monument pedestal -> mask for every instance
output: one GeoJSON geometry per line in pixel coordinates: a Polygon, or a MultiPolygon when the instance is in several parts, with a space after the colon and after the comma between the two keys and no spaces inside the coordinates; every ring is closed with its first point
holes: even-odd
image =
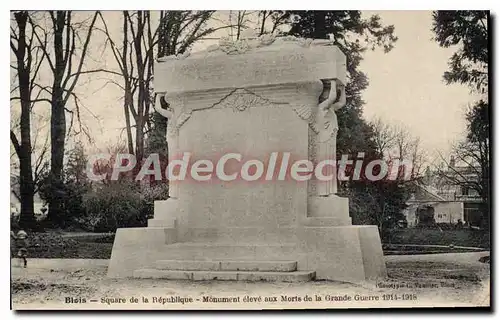
{"type": "Polygon", "coordinates": [[[305,227],[285,228],[271,233],[253,228],[213,229],[199,229],[189,230],[188,234],[197,235],[192,241],[176,242],[176,229],[156,227],[118,229],[107,275],[114,278],[129,277],[152,277],[170,279],[193,279],[192,271],[205,271],[209,274],[203,280],[223,279],[212,271],[223,271],[236,277],[242,271],[254,271],[256,278],[259,271],[266,272],[268,277],[263,277],[259,280],[273,280],[275,275],[269,273],[269,269],[257,267],[260,263],[274,266],[286,262],[294,263],[295,267],[290,270],[282,271],[278,268],[273,271],[285,272],[302,271],[310,273],[310,277],[305,277],[304,273],[290,274],[284,281],[298,281],[318,279],[358,282],[385,277],[385,265],[377,226],[337,226],[305,227]],[[225,262],[229,264],[239,262],[239,268],[206,267],[203,262],[220,265],[225,262]],[[165,260],[171,263],[162,265],[165,260]]]}
{"type": "Polygon", "coordinates": [[[347,199],[336,196],[336,180],[298,179],[291,174],[294,163],[306,160],[316,164],[324,160],[335,160],[336,118],[334,111],[345,103],[343,88],[345,81],[345,57],[338,48],[323,40],[312,41],[290,37],[276,39],[266,36],[257,39],[221,43],[218,47],[186,57],[168,57],[155,66],[155,91],[169,103],[168,109],[161,109],[159,99],[154,107],[168,118],[169,163],[189,152],[191,166],[198,161],[213,161],[212,176],[206,180],[188,179],[171,182],[168,200],[155,202],[155,215],[146,228],[118,229],[108,271],[109,277],[128,277],[203,280],[244,280],[299,281],[322,279],[357,282],[384,277],[386,272],[378,230],[376,226],[352,226],[347,199]],[[256,162],[263,163],[263,177],[252,178],[259,170],[256,162]],[[253,173],[245,169],[246,163],[253,163],[256,168],[253,173]],[[224,156],[223,171],[216,169],[224,156]],[[286,174],[280,172],[287,157],[286,174]],[[241,157],[226,158],[230,153],[241,157]],[[234,174],[236,179],[226,179],[234,174]]]}

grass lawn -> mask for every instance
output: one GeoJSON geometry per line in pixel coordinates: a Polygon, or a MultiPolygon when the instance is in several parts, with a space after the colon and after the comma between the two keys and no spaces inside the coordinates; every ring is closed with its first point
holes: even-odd
{"type": "MultiPolygon", "coordinates": [[[[489,234],[484,231],[470,230],[448,230],[442,231],[434,229],[400,229],[388,231],[382,239],[385,254],[415,254],[434,253],[457,252],[464,252],[464,250],[455,248],[439,248],[433,247],[429,248],[406,246],[407,247],[396,246],[401,244],[410,245],[439,245],[448,246],[452,244],[457,247],[461,246],[466,247],[477,247],[489,249],[490,245],[489,238],[489,234]]],[[[28,241],[29,243],[28,252],[28,258],[69,258],[92,259],[110,259],[115,234],[66,233],[51,231],[43,233],[30,233],[28,241]]],[[[15,253],[14,246],[11,246],[13,256],[15,253]]]]}

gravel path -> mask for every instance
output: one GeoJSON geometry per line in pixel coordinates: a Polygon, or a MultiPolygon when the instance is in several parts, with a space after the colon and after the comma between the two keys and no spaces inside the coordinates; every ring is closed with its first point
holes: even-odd
{"type": "Polygon", "coordinates": [[[489,252],[473,253],[463,253],[403,256],[386,256],[388,279],[377,283],[352,284],[328,281],[318,281],[303,283],[232,282],[222,281],[208,281],[204,282],[144,280],[132,279],[107,279],[106,274],[108,260],[98,259],[31,259],[27,269],[17,267],[14,260],[12,270],[12,300],[14,309],[178,309],[186,308],[195,309],[327,308],[345,308],[433,306],[489,306],[490,264],[479,263],[478,259],[489,252]],[[215,302],[215,298],[223,298],[221,302],[215,302]],[[313,301],[305,301],[309,296],[313,301]],[[315,301],[317,296],[322,301],[315,301]]]}

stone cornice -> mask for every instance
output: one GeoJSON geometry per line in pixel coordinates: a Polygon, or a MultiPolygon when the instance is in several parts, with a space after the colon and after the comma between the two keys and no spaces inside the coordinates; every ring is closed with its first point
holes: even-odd
{"type": "Polygon", "coordinates": [[[328,40],[317,40],[288,37],[273,40],[261,37],[256,39],[246,39],[234,42],[223,42],[207,50],[189,55],[187,53],[181,56],[167,57],[158,62],[155,67],[154,87],[156,92],[177,93],[227,88],[245,88],[257,86],[283,84],[334,78],[345,84],[346,80],[346,59],[344,54],[328,40]]]}
{"type": "Polygon", "coordinates": [[[305,81],[294,83],[285,83],[273,85],[261,86],[252,86],[241,88],[226,87],[202,91],[191,91],[168,93],[158,92],[159,95],[164,96],[172,109],[177,110],[188,108],[193,111],[215,108],[219,108],[229,100],[232,96],[253,95],[259,99],[259,102],[266,102],[277,105],[288,104],[290,99],[295,102],[316,104],[322,89],[322,85],[321,81],[305,81]]]}
{"type": "Polygon", "coordinates": [[[318,46],[335,46],[334,42],[330,40],[318,39],[303,38],[292,36],[277,37],[271,34],[268,34],[257,37],[236,40],[232,40],[228,38],[221,38],[218,43],[210,46],[205,49],[192,54],[188,51],[177,55],[170,55],[158,58],[158,62],[165,62],[171,60],[182,60],[190,58],[191,59],[209,56],[210,55],[231,55],[249,53],[260,50],[267,47],[271,49],[278,50],[285,46],[292,45],[297,47],[306,48],[318,46]]]}

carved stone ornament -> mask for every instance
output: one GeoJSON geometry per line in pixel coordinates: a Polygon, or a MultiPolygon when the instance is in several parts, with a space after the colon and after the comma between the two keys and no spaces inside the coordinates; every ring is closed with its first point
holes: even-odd
{"type": "Polygon", "coordinates": [[[177,118],[176,121],[176,126],[178,130],[192,115],[192,110],[182,110],[180,114],[177,118]]]}
{"type": "MultiPolygon", "coordinates": [[[[291,36],[278,37],[274,34],[266,34],[256,37],[251,36],[236,40],[225,37],[220,39],[218,43],[209,46],[203,51],[195,53],[198,54],[203,54],[223,53],[229,55],[242,54],[250,51],[253,49],[273,45],[271,44],[282,45],[289,43],[296,43],[298,46],[306,48],[313,46],[333,46],[334,44],[333,40],[319,39],[302,38],[291,36]]],[[[184,59],[190,56],[190,52],[186,50],[185,54],[177,55],[172,55],[158,58],[158,61],[163,61],[184,59]]]]}
{"type": "Polygon", "coordinates": [[[165,56],[158,58],[158,61],[178,60],[182,60],[190,56],[191,52],[190,53],[190,49],[186,49],[184,53],[180,54],[172,55],[165,56]]]}
{"type": "Polygon", "coordinates": [[[187,120],[191,117],[192,113],[192,110],[182,110],[178,116],[174,116],[171,120],[170,118],[169,121],[171,125],[167,125],[167,133],[174,137],[178,135],[178,132],[182,125],[187,122],[187,120]]]}
{"type": "Polygon", "coordinates": [[[239,54],[244,53],[250,49],[250,45],[246,39],[244,39],[236,41],[232,41],[228,38],[222,38],[219,42],[219,47],[218,49],[223,52],[230,55],[233,54],[239,54]]]}
{"type": "Polygon", "coordinates": [[[308,122],[310,129],[316,134],[326,130],[330,132],[329,136],[334,137],[338,130],[337,125],[327,120],[332,116],[336,118],[335,114],[328,116],[326,115],[329,113],[334,112],[346,104],[345,87],[341,82],[336,79],[332,79],[328,80],[324,80],[325,88],[329,87],[328,97],[316,106],[311,107],[309,104],[297,104],[292,107],[296,114],[302,119],[308,122]],[[325,119],[318,124],[317,117],[318,115],[325,119]]]}
{"type": "Polygon", "coordinates": [[[173,136],[176,136],[181,126],[190,118],[192,114],[192,110],[185,108],[183,103],[181,99],[168,97],[166,94],[157,94],[156,102],[154,106],[155,110],[163,116],[167,118],[170,124],[167,127],[167,133],[173,136]],[[160,98],[163,98],[169,104],[163,105],[160,98]],[[176,106],[175,109],[170,106],[176,106]],[[179,110],[177,112],[174,110],[179,110]]]}
{"type": "Polygon", "coordinates": [[[308,122],[309,126],[314,133],[318,134],[320,132],[319,131],[316,124],[314,120],[312,108],[308,105],[302,104],[298,105],[296,105],[292,107],[295,112],[299,117],[307,122],[308,122]]]}
{"type": "MultiPolygon", "coordinates": [[[[168,119],[169,123],[167,127],[167,133],[173,137],[177,136],[179,130],[190,118],[192,116],[193,110],[185,107],[183,99],[176,96],[170,97],[164,94],[158,94],[156,103],[155,104],[155,110],[168,119]],[[161,107],[161,97],[165,97],[165,100],[168,101],[168,105],[161,107]]],[[[239,88],[230,92],[219,101],[205,108],[195,109],[198,110],[202,110],[214,108],[231,108],[236,112],[241,112],[251,107],[273,104],[273,102],[254,93],[246,89],[239,88]]]]}
{"type": "Polygon", "coordinates": [[[269,101],[269,100],[259,96],[250,91],[245,89],[240,88],[234,90],[220,101],[216,103],[211,107],[216,108],[233,108],[234,111],[243,111],[251,107],[264,104],[268,104],[273,103],[269,101]]]}

